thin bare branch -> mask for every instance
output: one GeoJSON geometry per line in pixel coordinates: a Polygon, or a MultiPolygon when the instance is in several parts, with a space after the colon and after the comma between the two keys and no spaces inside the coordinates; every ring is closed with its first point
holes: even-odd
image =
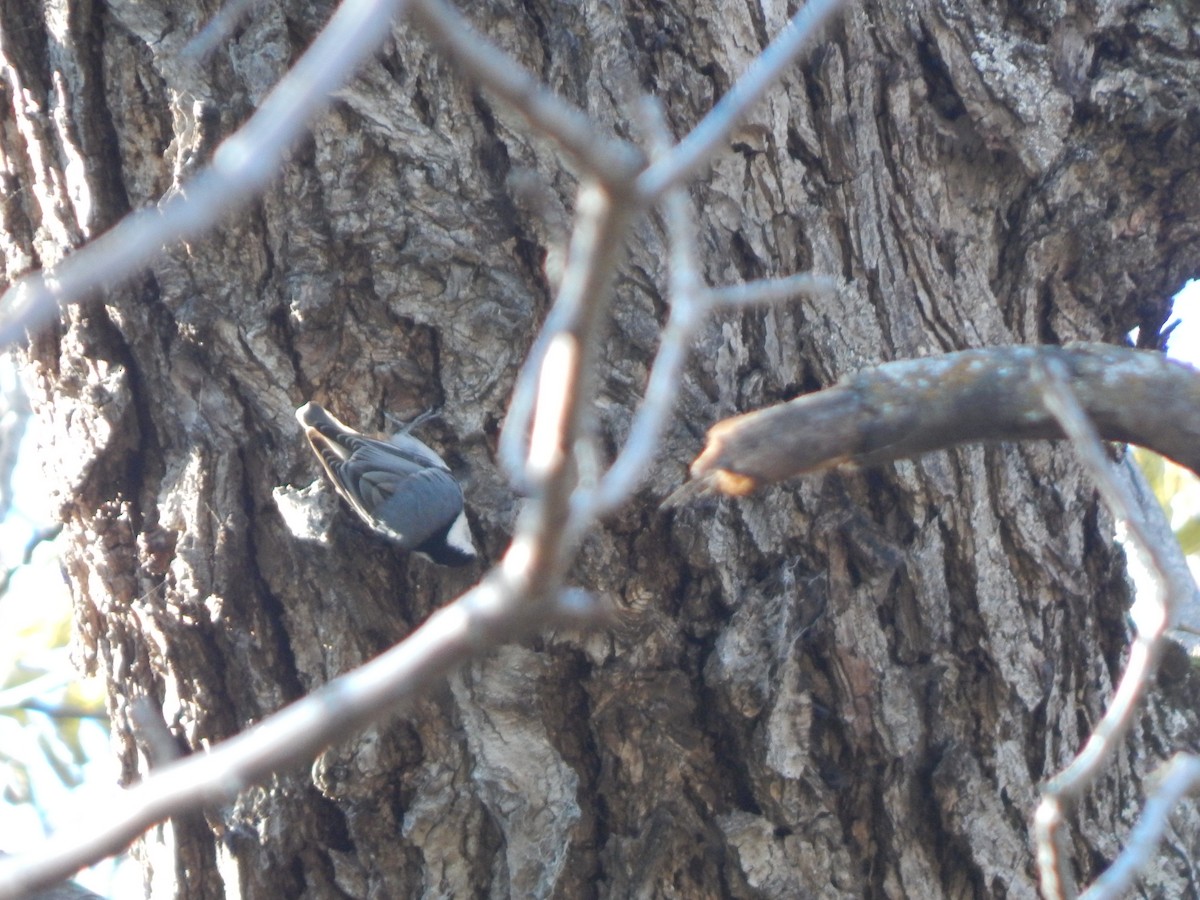
{"type": "MultiPolygon", "coordinates": [[[[214,748],[162,766],[138,784],[103,801],[90,803],[73,826],[55,833],[38,851],[0,860],[0,898],[16,898],[68,876],[85,865],[121,851],[149,827],[183,811],[227,802],[246,786],[262,780],[275,771],[312,759],[322,748],[386,714],[398,711],[403,703],[422,692],[465,661],[497,645],[543,628],[546,618],[509,591],[503,578],[491,577],[452,604],[436,612],[404,642],[214,748]]],[[[550,610],[551,619],[580,624],[587,615],[605,613],[600,604],[586,603],[576,594],[568,594],[559,618],[550,610]]]]}
{"type": "Polygon", "coordinates": [[[890,363],[846,377],[835,386],[785,403],[719,422],[709,432],[706,448],[692,465],[692,475],[708,487],[739,496],[759,486],[847,462],[870,466],[968,442],[1063,438],[1063,430],[1045,408],[1032,366],[1037,358],[1059,358],[1066,366],[1072,389],[1104,439],[1143,445],[1195,471],[1200,471],[1200,447],[1193,438],[1200,430],[1200,372],[1159,354],[1102,344],[1073,344],[1063,348],[1026,346],[982,349],[890,363]]]}
{"type": "MultiPolygon", "coordinates": [[[[567,261],[554,305],[516,380],[513,397],[499,438],[499,457],[521,492],[533,490],[532,473],[527,468],[527,435],[536,416],[544,414],[547,407],[537,410],[538,385],[547,377],[567,377],[568,371],[548,371],[546,365],[549,347],[565,332],[579,338],[592,335],[602,320],[607,306],[607,294],[621,253],[627,225],[635,212],[623,203],[614,205],[613,198],[605,188],[593,183],[582,186],[577,203],[577,218],[568,250],[567,261]]],[[[574,408],[569,430],[572,445],[579,432],[574,408]]],[[[563,452],[571,453],[568,445],[563,452]]]]}
{"type": "MultiPolygon", "coordinates": [[[[695,245],[696,228],[687,192],[679,185],[668,189],[662,199],[670,251],[668,292],[670,312],[643,396],[623,448],[594,492],[578,491],[573,502],[573,516],[579,520],[606,515],[628,499],[647,473],[675,407],[683,371],[695,333],[711,310],[718,306],[741,306],[790,299],[805,292],[810,294],[832,290],[832,280],[806,274],[715,289],[708,288],[701,277],[695,245]]],[[[673,153],[665,118],[659,105],[647,100],[643,112],[655,162],[673,153]]]]}
{"type": "Polygon", "coordinates": [[[17,685],[0,690],[0,712],[6,713],[14,709],[27,708],[41,696],[47,693],[60,691],[69,685],[76,677],[68,665],[64,665],[61,669],[49,672],[17,685]]]}
{"type": "MultiPolygon", "coordinates": [[[[1200,596],[1200,590],[1191,574],[1187,558],[1173,530],[1169,519],[1133,454],[1125,454],[1120,464],[1124,472],[1124,481],[1133,496],[1141,525],[1158,554],[1160,563],[1170,572],[1170,582],[1185,593],[1173,599],[1176,604],[1172,610],[1171,625],[1175,633],[1172,637],[1189,650],[1200,645],[1200,596]]],[[[1136,584],[1153,577],[1152,573],[1130,570],[1136,584]]],[[[1140,616],[1139,601],[1135,603],[1130,615],[1136,624],[1140,616]]],[[[1128,555],[1129,563],[1145,565],[1137,553],[1128,555]]]]}
{"type": "Polygon", "coordinates": [[[428,36],[456,62],[473,81],[502,99],[540,133],[554,141],[586,175],[613,184],[627,183],[643,166],[643,156],[636,147],[600,131],[588,116],[550,91],[513,59],[482,36],[451,6],[438,0],[414,0],[412,17],[428,36]]]}
{"type": "MultiPolygon", "coordinates": [[[[1143,556],[1154,578],[1155,591],[1138,601],[1137,631],[1124,672],[1110,705],[1073,761],[1044,786],[1037,822],[1053,823],[1053,829],[1065,830],[1064,817],[1058,809],[1079,799],[1096,780],[1115,754],[1119,742],[1130,728],[1152,680],[1162,653],[1163,639],[1171,621],[1176,598],[1190,595],[1191,579],[1177,585],[1172,577],[1181,578],[1142,524],[1135,501],[1127,487],[1116,478],[1097,433],[1072,388],[1070,374],[1063,359],[1048,355],[1035,359],[1033,371],[1044,404],[1071,441],[1115,517],[1126,526],[1132,543],[1143,556]]],[[[1063,884],[1069,876],[1069,861],[1061,854],[1039,849],[1039,858],[1054,862],[1054,870],[1041,869],[1042,882],[1048,886],[1063,884]]],[[[1049,827],[1037,837],[1048,842],[1048,846],[1060,847],[1064,841],[1049,827]]]]}
{"type": "Polygon", "coordinates": [[[683,324],[683,317],[672,315],[663,334],[661,346],[652,368],[645,394],[636,414],[623,448],[594,491],[576,493],[572,518],[580,520],[602,516],[614,510],[627,499],[647,473],[647,467],[658,451],[661,437],[673,411],[683,368],[687,360],[693,329],[683,324]]]}
{"type": "Polygon", "coordinates": [[[1062,804],[1042,802],[1036,811],[1034,819],[1034,832],[1040,887],[1044,900],[1075,900],[1078,892],[1071,866],[1067,832],[1062,804]]]}
{"type": "Polygon", "coordinates": [[[578,429],[598,329],[628,223],[628,209],[615,203],[603,188],[592,185],[581,193],[574,254],[560,292],[563,326],[553,339],[572,343],[580,352],[563,355],[560,367],[542,374],[542,381],[560,380],[571,389],[541,391],[535,414],[536,454],[544,460],[537,470],[536,493],[519,515],[515,537],[499,566],[480,585],[434,615],[402,644],[220,745],[215,751],[163,767],[114,803],[103,804],[104,820],[87,819],[77,828],[55,834],[40,851],[0,863],[0,898],[16,897],[67,876],[84,865],[120,851],[147,828],[169,816],[210,803],[224,802],[242,788],[281,768],[308,759],[333,740],[363,726],[418,693],[473,656],[555,622],[579,625],[589,614],[604,615],[603,603],[587,602],[576,592],[562,592],[560,584],[580,536],[564,528],[574,477],[571,455],[578,429]]]}
{"type": "Polygon", "coordinates": [[[655,163],[637,178],[637,193],[646,206],[655,203],[670,186],[682,183],[708,162],[723,145],[750,109],[796,60],[802,50],[817,37],[827,19],[840,7],[842,0],[808,0],[769,46],[751,64],[746,72],[714,108],[684,139],[670,155],[655,163]]]}
{"type": "Polygon", "coordinates": [[[180,55],[192,63],[199,63],[206,59],[221,42],[229,38],[240,22],[251,10],[259,0],[227,0],[197,35],[189,42],[180,55]]]}
{"type": "Polygon", "coordinates": [[[259,192],[276,172],[287,150],[303,131],[306,122],[324,106],[330,93],[346,83],[361,61],[381,44],[406,0],[345,0],[313,43],[242,128],[219,146],[209,167],[184,189],[156,207],[135,211],[109,231],[69,255],[51,270],[32,274],[13,285],[0,299],[0,346],[10,345],[54,318],[62,304],[76,302],[131,277],[171,243],[201,234],[223,215],[259,192]]]}
{"type": "Polygon", "coordinates": [[[834,279],[809,273],[802,273],[782,278],[765,280],[710,289],[709,305],[715,308],[741,308],[790,300],[803,295],[814,297],[828,297],[836,291],[837,285],[834,279]]]}
{"type": "MultiPolygon", "coordinates": [[[[1160,571],[1166,567],[1159,565],[1157,545],[1143,527],[1136,502],[1126,485],[1117,479],[1111,463],[1105,454],[1101,439],[1071,386],[1071,375],[1062,360],[1049,353],[1035,359],[1033,373],[1040,388],[1042,402],[1061,427],[1088,470],[1102,496],[1112,512],[1128,528],[1137,547],[1160,571]]],[[[1167,619],[1165,607],[1161,618],[1167,619]]]]}
{"type": "MultiPolygon", "coordinates": [[[[645,395],[636,414],[624,447],[594,491],[578,491],[573,499],[572,517],[580,521],[604,515],[625,500],[644,476],[673,410],[683,368],[695,329],[704,316],[704,285],[696,262],[694,222],[685,190],[680,186],[666,191],[663,200],[670,249],[668,294],[671,310],[649,378],[645,395]]],[[[654,160],[661,159],[671,153],[672,143],[661,104],[646,97],[641,112],[654,160]]]]}
{"type": "Polygon", "coordinates": [[[1113,900],[1126,895],[1140,873],[1146,869],[1156,853],[1171,814],[1182,799],[1200,786],[1200,758],[1190,754],[1178,753],[1155,774],[1156,787],[1146,801],[1141,818],[1130,834],[1125,848],[1108,868],[1082,895],[1082,900],[1113,900]]]}
{"type": "Polygon", "coordinates": [[[551,335],[560,329],[553,308],[517,375],[507,413],[502,426],[498,442],[498,461],[508,476],[518,494],[526,494],[528,490],[526,469],[529,432],[537,397],[537,377],[542,368],[551,335]]]}

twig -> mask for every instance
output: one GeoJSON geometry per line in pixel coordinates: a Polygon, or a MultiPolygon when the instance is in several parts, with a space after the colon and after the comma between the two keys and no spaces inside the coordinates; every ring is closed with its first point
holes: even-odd
{"type": "Polygon", "coordinates": [[[1079,893],[1069,863],[1070,856],[1064,810],[1061,804],[1040,803],[1034,816],[1034,831],[1037,862],[1041,892],[1044,900],[1075,900],[1079,893]]]}
{"type": "MultiPolygon", "coordinates": [[[[573,499],[573,518],[581,521],[606,515],[627,500],[645,476],[674,409],[684,366],[696,331],[714,308],[724,305],[740,307],[794,298],[798,294],[831,292],[833,281],[807,274],[716,289],[707,288],[701,277],[695,249],[695,225],[685,189],[673,185],[662,198],[670,250],[668,292],[670,312],[642,401],[635,416],[623,448],[594,491],[578,491],[573,499]]],[[[665,119],[657,103],[647,102],[643,116],[650,134],[653,160],[666,158],[672,151],[665,119]]]]}
{"type": "Polygon", "coordinates": [[[601,132],[588,116],[547,89],[523,67],[480,34],[453,8],[440,0],[413,0],[412,18],[447,55],[460,65],[468,77],[503,100],[541,134],[556,142],[587,176],[613,184],[627,183],[643,166],[643,156],[635,146],[601,132]]]}
{"type": "MultiPolygon", "coordinates": [[[[544,618],[523,614],[498,578],[492,577],[431,617],[405,641],[357,669],[338,678],[213,749],[164,765],[137,785],[117,793],[111,802],[89,804],[90,813],[52,836],[37,852],[0,860],[0,898],[16,898],[56,881],[92,862],[119,852],[154,823],[198,806],[225,803],[247,785],[263,780],[271,773],[309,759],[334,740],[372,722],[424,690],[464,662],[491,647],[546,626],[544,618]]],[[[583,616],[580,594],[572,593],[562,619],[577,624],[583,616]]]]}
{"type": "Polygon", "coordinates": [[[1124,849],[1113,862],[1082,895],[1082,900],[1113,900],[1126,894],[1139,874],[1147,867],[1156,852],[1170,816],[1183,798],[1200,787],[1200,758],[1190,754],[1178,753],[1155,774],[1154,778],[1158,783],[1146,801],[1141,818],[1131,832],[1124,849]]]}
{"type": "Polygon", "coordinates": [[[308,119],[324,106],[330,93],[346,83],[359,64],[388,36],[390,23],[407,0],[344,0],[321,33],[243,127],[218,146],[210,166],[183,190],[155,207],[133,212],[109,231],[72,253],[50,271],[36,272],[15,283],[0,299],[0,346],[9,346],[52,320],[61,305],[81,301],[97,290],[109,288],[134,274],[160,253],[165,245],[197,235],[215,223],[220,216],[260,192],[277,170],[285,153],[303,130],[308,119]]]}
{"type": "Polygon", "coordinates": [[[1062,807],[1077,800],[1094,782],[1115,753],[1118,744],[1130,727],[1156,670],[1177,597],[1187,596],[1189,584],[1174,584],[1175,570],[1143,527],[1136,504],[1127,487],[1116,479],[1097,433],[1071,387],[1070,374],[1063,359],[1046,354],[1036,360],[1033,369],[1043,403],[1071,441],[1113,515],[1127,527],[1132,544],[1142,554],[1154,578],[1155,590],[1150,597],[1139,598],[1137,627],[1126,667],[1110,705],[1075,759],[1043,787],[1043,797],[1035,819],[1039,826],[1039,868],[1045,893],[1065,885],[1064,897],[1071,897],[1070,861],[1060,852],[1064,842],[1055,832],[1066,827],[1062,807]]]}
{"type": "MultiPolygon", "coordinates": [[[[665,192],[663,200],[670,252],[668,296],[671,310],[648,381],[646,391],[621,452],[593,491],[578,491],[573,499],[572,517],[580,522],[606,514],[626,499],[644,474],[672,412],[689,346],[696,328],[704,315],[704,286],[696,263],[694,225],[686,192],[679,186],[665,192]]],[[[647,98],[643,103],[642,116],[649,139],[652,159],[657,160],[669,155],[673,146],[660,104],[647,98]]]]}
{"type": "Polygon", "coordinates": [[[239,23],[259,0],[228,0],[196,36],[190,41],[180,54],[184,59],[194,64],[202,62],[217,46],[222,41],[230,36],[239,23]]]}
{"type": "Polygon", "coordinates": [[[716,308],[721,297],[734,297],[738,307],[794,298],[799,295],[818,295],[833,291],[833,280],[805,274],[785,279],[755,282],[730,289],[699,291],[692,302],[679,302],[679,295],[673,297],[671,311],[648,381],[646,392],[635,416],[624,446],[594,492],[576,494],[576,516],[605,516],[625,502],[646,475],[648,467],[658,450],[661,438],[673,412],[682,374],[694,336],[707,311],[716,308]]]}
{"type": "Polygon", "coordinates": [[[534,489],[535,495],[522,511],[513,545],[515,551],[523,544],[531,560],[530,571],[540,571],[548,586],[556,589],[590,521],[570,516],[571,498],[578,482],[574,456],[586,408],[581,398],[593,396],[599,331],[605,320],[610,293],[633,210],[597,184],[581,192],[576,229],[556,304],[561,310],[562,327],[549,334],[550,348],[560,348],[562,352],[547,353],[543,360],[537,404],[533,412],[533,425],[525,483],[534,489]],[[557,386],[561,383],[576,389],[565,393],[557,386]],[[531,561],[541,556],[540,565],[531,561]]]}
{"type": "Polygon", "coordinates": [[[724,143],[749,110],[795,61],[807,44],[816,38],[825,22],[841,6],[841,0],[809,0],[796,14],[775,39],[751,64],[745,73],[713,109],[689,134],[672,153],[658,161],[638,177],[637,192],[643,203],[649,205],[657,201],[670,186],[682,183],[710,159],[724,143]]]}
{"type": "Polygon", "coordinates": [[[70,684],[76,677],[64,658],[63,662],[64,668],[60,671],[51,671],[25,682],[0,690],[0,711],[5,711],[22,708],[34,708],[40,696],[52,691],[62,690],[70,684]]]}
{"type": "Polygon", "coordinates": [[[108,719],[107,715],[102,709],[92,709],[75,703],[51,703],[36,699],[32,699],[20,705],[21,709],[32,711],[56,720],[93,720],[104,723],[107,728],[108,719]]]}
{"type": "Polygon", "coordinates": [[[775,279],[768,279],[742,284],[710,289],[709,304],[712,308],[740,309],[746,307],[769,304],[793,299],[799,296],[820,297],[829,297],[836,291],[836,283],[832,278],[805,273],[775,279]]]}
{"type": "MultiPolygon", "coordinates": [[[[621,252],[627,224],[636,212],[624,203],[617,203],[607,188],[592,182],[582,187],[577,203],[577,219],[568,250],[567,261],[553,308],[517,378],[513,398],[499,438],[500,457],[522,494],[537,488],[537,482],[545,478],[545,472],[533,472],[527,459],[526,434],[532,425],[534,436],[553,434],[553,441],[565,440],[560,449],[565,458],[572,453],[574,442],[579,434],[578,403],[571,404],[571,421],[553,425],[546,415],[554,407],[536,403],[544,391],[567,379],[581,386],[580,376],[586,355],[595,352],[578,341],[592,334],[603,320],[608,304],[608,292],[621,252]],[[549,357],[549,349],[557,343],[558,349],[552,361],[549,357]]],[[[543,444],[538,456],[545,461],[548,448],[543,444]]]]}
{"type": "MultiPolygon", "coordinates": [[[[1133,496],[1141,525],[1149,540],[1157,549],[1161,563],[1172,573],[1170,581],[1178,588],[1186,590],[1186,594],[1176,598],[1177,603],[1172,611],[1173,639],[1189,650],[1200,645],[1200,592],[1191,573],[1187,558],[1171,526],[1170,521],[1133,454],[1125,454],[1120,464],[1124,474],[1123,480],[1133,496]]],[[[1135,623],[1140,619],[1140,603],[1136,599],[1129,614],[1135,623]]],[[[1131,570],[1135,585],[1152,576],[1131,570]]],[[[1131,554],[1128,562],[1145,564],[1137,554],[1131,554]]]]}

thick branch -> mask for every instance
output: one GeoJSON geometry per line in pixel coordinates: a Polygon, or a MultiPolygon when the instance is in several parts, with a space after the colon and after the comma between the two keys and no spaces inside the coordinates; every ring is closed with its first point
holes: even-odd
{"type": "Polygon", "coordinates": [[[1031,439],[1061,439],[1064,433],[1043,403],[1036,361],[1060,359],[1076,395],[1104,439],[1141,445],[1200,473],[1200,372],[1158,354],[1103,344],[1076,344],[1063,347],[1009,347],[972,350],[935,357],[894,362],[848,376],[835,386],[786,403],[722,421],[709,430],[706,448],[691,466],[692,477],[727,494],[743,495],[762,485],[846,462],[869,466],[963,443],[1031,439]]]}

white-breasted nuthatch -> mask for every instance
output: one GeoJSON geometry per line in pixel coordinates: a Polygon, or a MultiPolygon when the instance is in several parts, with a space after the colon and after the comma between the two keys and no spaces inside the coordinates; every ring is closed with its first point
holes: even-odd
{"type": "Polygon", "coordinates": [[[373,530],[389,538],[405,550],[420,552],[440,565],[463,566],[478,557],[465,516],[462,490],[444,461],[435,451],[407,433],[423,416],[387,441],[366,437],[335,418],[318,404],[310,401],[296,410],[296,416],[336,490],[373,530]]]}

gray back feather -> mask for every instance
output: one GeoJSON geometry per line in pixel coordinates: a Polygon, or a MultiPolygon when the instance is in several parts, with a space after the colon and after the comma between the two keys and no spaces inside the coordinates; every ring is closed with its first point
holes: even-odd
{"type": "Polygon", "coordinates": [[[359,437],[348,460],[335,464],[339,475],[352,494],[356,495],[373,525],[407,549],[415,549],[430,537],[448,528],[463,510],[463,496],[460,486],[445,467],[431,468],[428,460],[417,458],[409,450],[369,439],[359,437]]]}

